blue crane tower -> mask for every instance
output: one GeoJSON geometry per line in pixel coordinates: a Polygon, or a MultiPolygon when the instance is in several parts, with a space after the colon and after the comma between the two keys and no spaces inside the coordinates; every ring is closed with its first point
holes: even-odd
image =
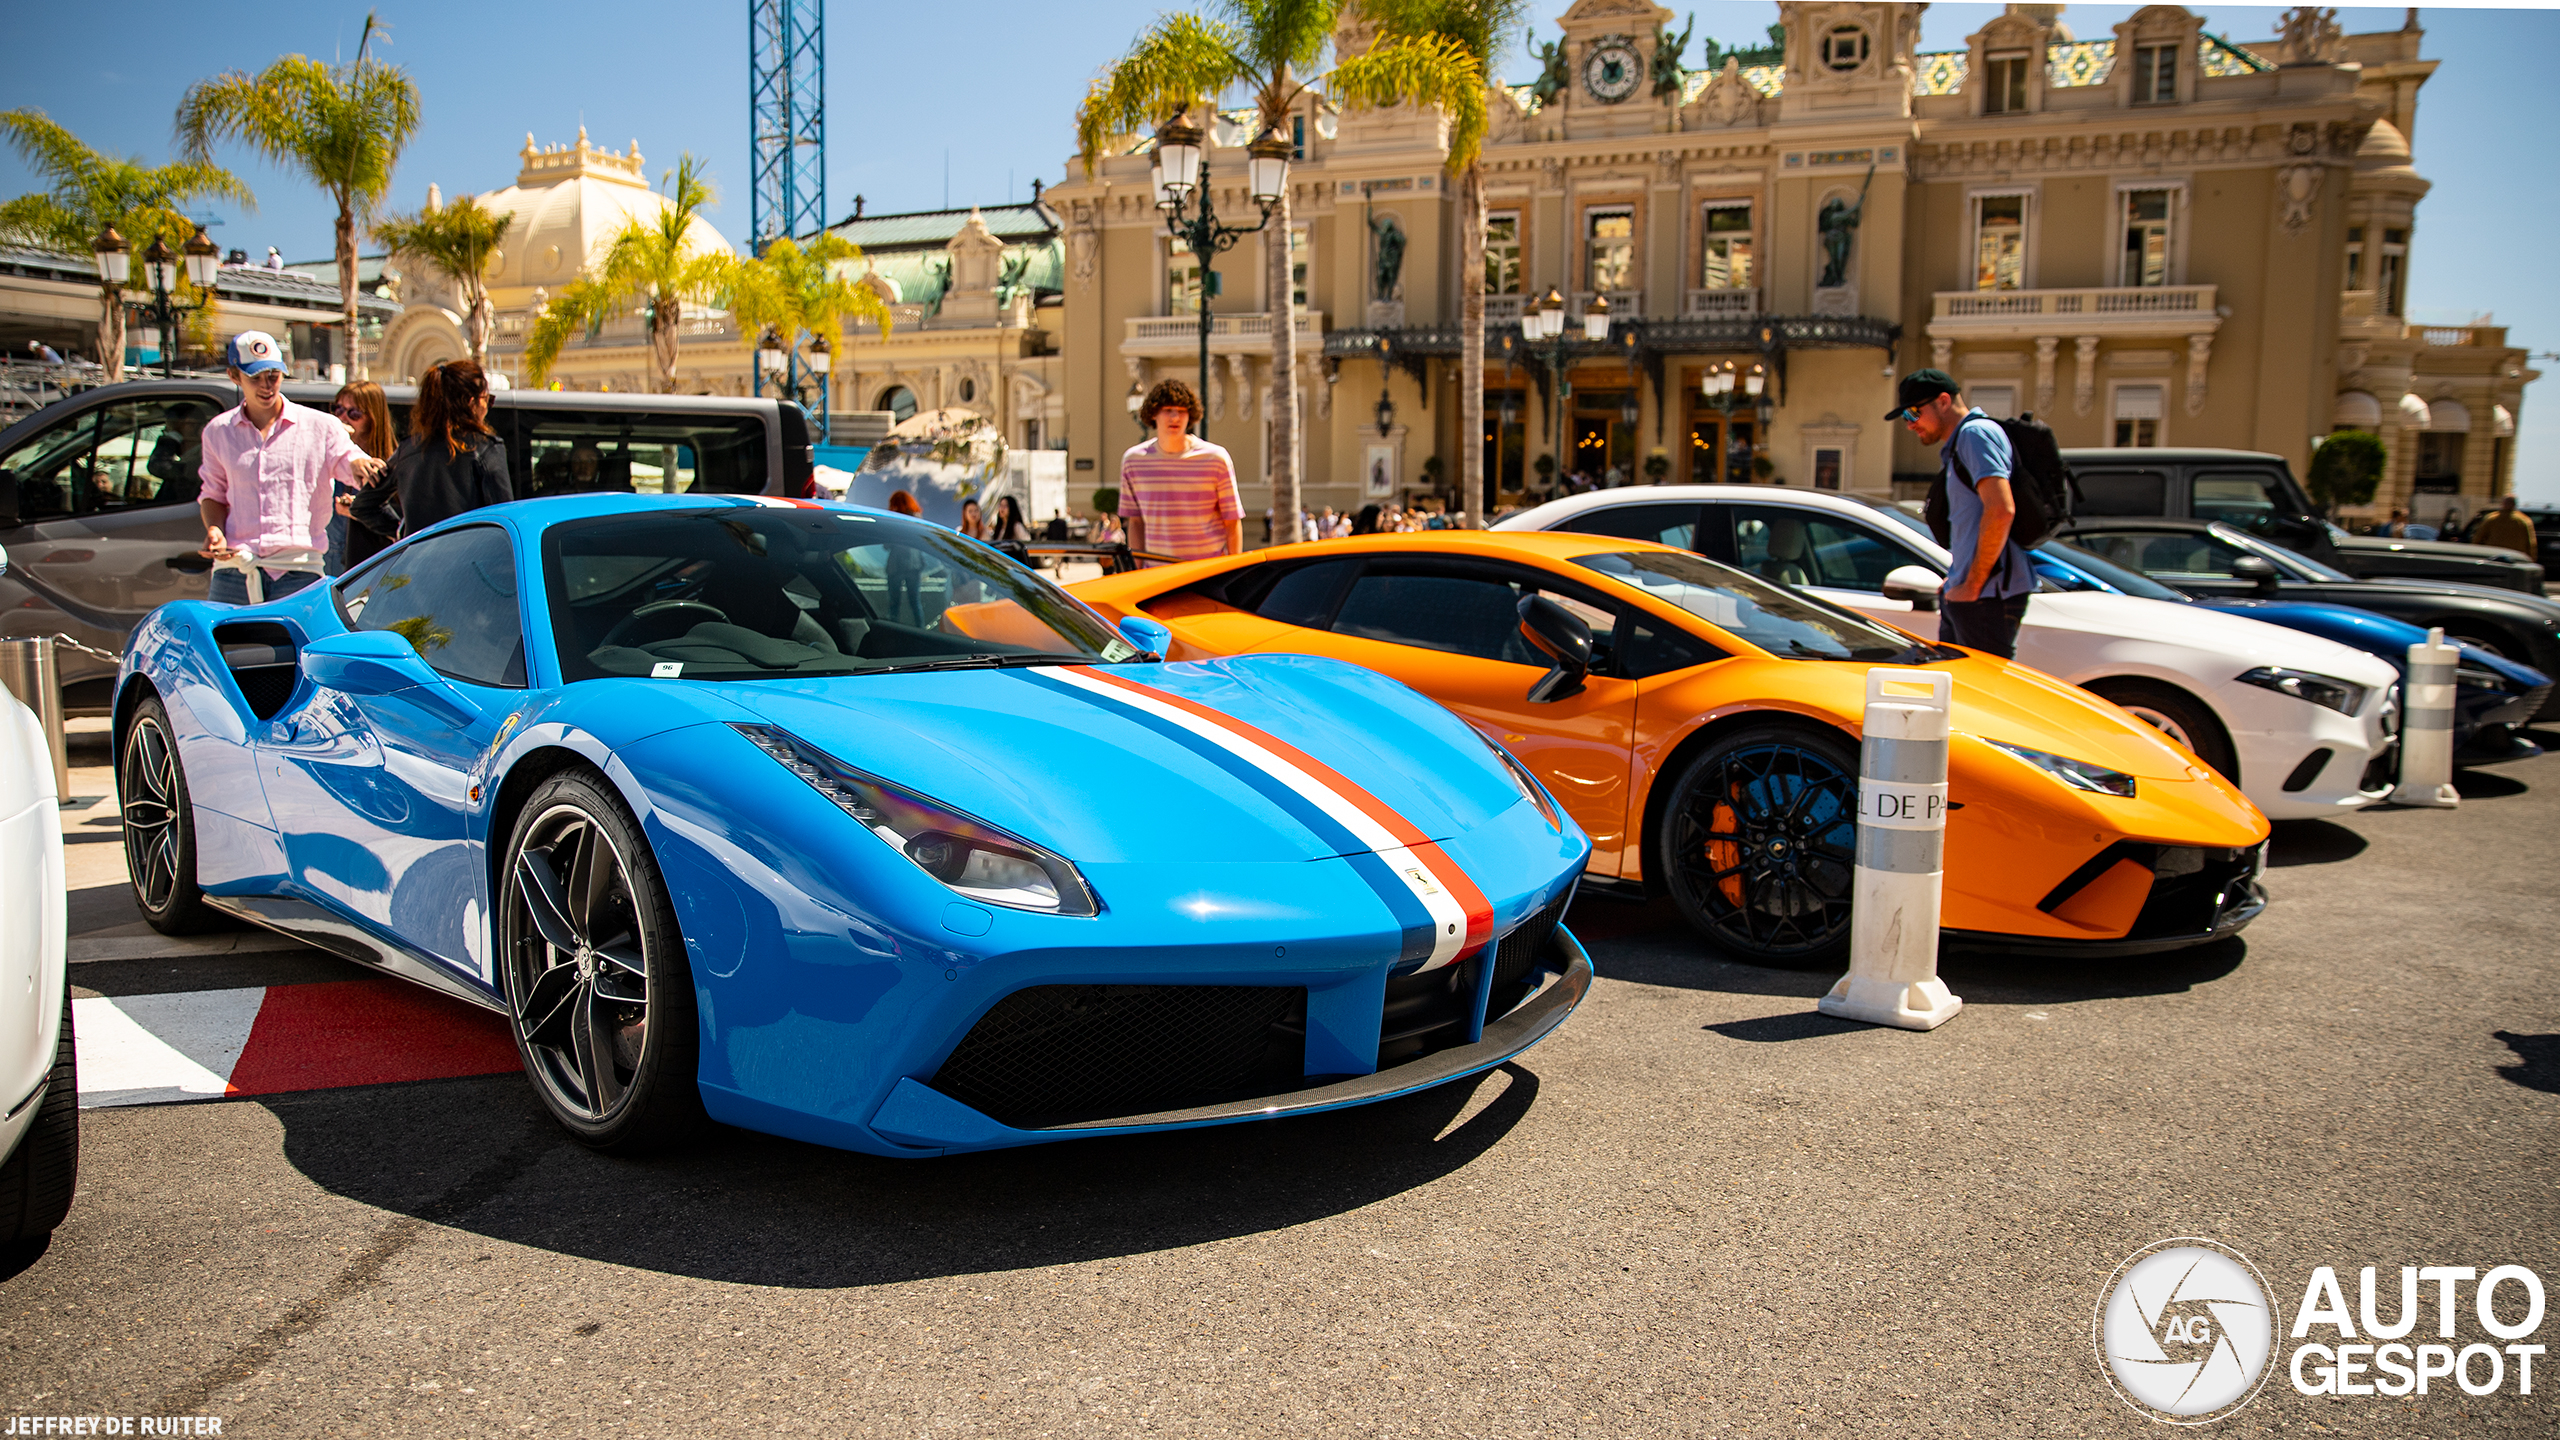
{"type": "MultiPolygon", "coordinates": [[[[775,238],[788,236],[804,244],[825,231],[824,0],[750,0],[750,129],[752,145],[749,250],[760,257],[775,238]]],[[[832,357],[807,368],[815,372],[805,377],[797,336],[785,336],[782,368],[774,377],[795,400],[812,381],[816,395],[815,422],[824,444],[829,408],[828,383],[832,357]]],[[[767,352],[760,350],[753,371],[757,395],[766,377],[767,352]]]]}

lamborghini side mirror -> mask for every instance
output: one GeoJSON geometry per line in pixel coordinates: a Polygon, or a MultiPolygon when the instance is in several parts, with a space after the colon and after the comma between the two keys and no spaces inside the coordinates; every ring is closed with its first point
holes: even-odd
{"type": "Polygon", "coordinates": [[[1590,627],[1562,603],[1541,594],[1522,597],[1517,606],[1522,636],[1534,650],[1548,659],[1551,668],[1529,690],[1525,699],[1532,703],[1547,703],[1581,692],[1590,667],[1593,643],[1590,627]]]}

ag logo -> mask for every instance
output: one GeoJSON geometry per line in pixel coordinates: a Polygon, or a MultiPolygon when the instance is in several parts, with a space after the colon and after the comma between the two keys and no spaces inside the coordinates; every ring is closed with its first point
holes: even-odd
{"type": "Polygon", "coordinates": [[[2241,1253],[2210,1239],[2177,1238],[2143,1248],[2119,1267],[2102,1293],[2093,1329],[2098,1358],[2118,1394],[2137,1409],[2160,1422],[2187,1425],[2210,1423],[2234,1413],[2254,1398],[2266,1375],[2278,1319],[2261,1276],[2241,1253]]]}

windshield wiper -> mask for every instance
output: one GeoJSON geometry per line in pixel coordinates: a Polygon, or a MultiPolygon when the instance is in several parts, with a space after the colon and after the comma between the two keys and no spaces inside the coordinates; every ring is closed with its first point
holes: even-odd
{"type": "Polygon", "coordinates": [[[1043,652],[1039,653],[985,653],[954,655],[890,666],[868,673],[902,673],[979,668],[1012,668],[1043,665],[1096,663],[1098,657],[1043,652]]]}

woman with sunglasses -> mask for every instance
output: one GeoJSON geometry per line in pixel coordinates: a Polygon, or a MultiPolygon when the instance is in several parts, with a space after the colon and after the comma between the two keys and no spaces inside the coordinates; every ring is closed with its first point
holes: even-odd
{"type": "MultiPolygon", "coordinates": [[[[377,459],[387,460],[395,447],[397,438],[385,392],[372,381],[354,381],[343,386],[333,401],[332,410],[360,448],[377,459]]],[[[336,516],[330,524],[329,573],[337,574],[385,549],[396,533],[378,532],[368,525],[351,523],[354,489],[341,487],[336,498],[336,516]]]]}
{"type": "Polygon", "coordinates": [[[491,399],[483,370],[470,360],[454,360],[432,365],[420,379],[408,437],[394,452],[385,473],[355,498],[353,517],[380,532],[408,536],[468,510],[513,500],[505,447],[485,423],[491,399]]]}

